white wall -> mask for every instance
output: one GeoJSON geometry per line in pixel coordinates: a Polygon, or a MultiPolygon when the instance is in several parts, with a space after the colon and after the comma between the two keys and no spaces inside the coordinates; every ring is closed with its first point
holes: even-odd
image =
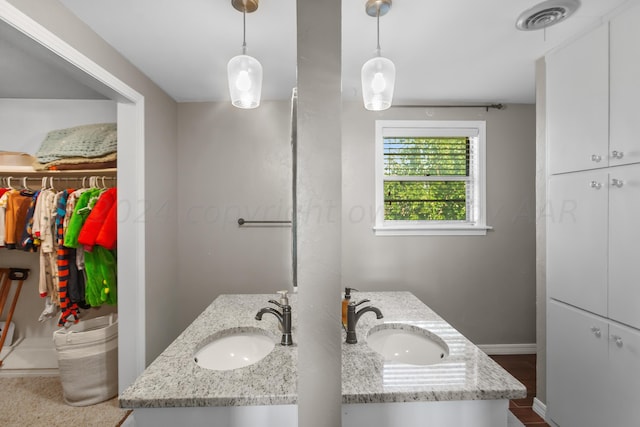
{"type": "Polygon", "coordinates": [[[116,122],[116,102],[109,100],[27,99],[0,99],[0,150],[23,152],[34,155],[49,131],[87,124],[98,123],[116,122]]]}
{"type": "Polygon", "coordinates": [[[477,344],[535,343],[535,107],[531,105],[508,105],[505,110],[457,109],[394,108],[378,113],[366,112],[359,103],[349,103],[343,108],[343,284],[363,290],[409,290],[446,319],[457,329],[477,344]],[[485,236],[374,236],[372,229],[374,221],[369,212],[374,212],[374,122],[379,119],[487,120],[487,221],[494,229],[485,236]]]}
{"type": "Polygon", "coordinates": [[[546,60],[542,58],[536,62],[536,123],[537,127],[536,134],[536,210],[537,214],[536,239],[536,326],[537,333],[536,386],[536,398],[542,402],[546,402],[546,319],[547,314],[546,279],[546,212],[547,200],[546,183],[547,179],[546,154],[546,60]]]}

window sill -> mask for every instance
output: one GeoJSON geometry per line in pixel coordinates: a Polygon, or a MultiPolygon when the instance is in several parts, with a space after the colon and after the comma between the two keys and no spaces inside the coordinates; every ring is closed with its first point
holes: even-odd
{"type": "Polygon", "coordinates": [[[493,227],[487,226],[481,226],[463,225],[457,226],[451,225],[435,226],[403,225],[386,225],[384,226],[376,226],[373,228],[375,236],[413,236],[436,235],[486,235],[488,229],[492,231],[493,227]]]}

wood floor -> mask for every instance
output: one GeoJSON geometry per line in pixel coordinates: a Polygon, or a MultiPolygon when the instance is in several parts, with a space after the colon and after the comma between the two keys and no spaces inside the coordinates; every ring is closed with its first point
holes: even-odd
{"type": "Polygon", "coordinates": [[[492,358],[513,376],[526,386],[527,390],[527,397],[523,399],[511,400],[509,406],[511,411],[525,426],[548,427],[549,425],[537,414],[532,410],[533,400],[536,394],[536,355],[495,355],[490,357],[492,358]]]}

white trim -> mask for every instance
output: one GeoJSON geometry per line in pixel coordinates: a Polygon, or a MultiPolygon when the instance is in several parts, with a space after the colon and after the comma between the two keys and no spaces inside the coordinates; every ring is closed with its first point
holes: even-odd
{"type": "MultiPolygon", "coordinates": [[[[466,121],[458,120],[442,121],[420,120],[377,120],[375,126],[375,208],[376,215],[373,230],[376,236],[447,235],[486,235],[486,231],[492,228],[486,225],[486,121],[466,121]],[[387,179],[384,175],[384,156],[383,141],[385,136],[405,136],[409,137],[434,136],[453,136],[477,138],[476,156],[474,169],[475,173],[473,191],[473,222],[462,222],[458,225],[450,222],[426,221],[388,221],[384,219],[384,183],[387,179]]],[[[407,180],[430,180],[411,177],[407,180]]],[[[397,176],[390,179],[397,180],[397,176]]]]}
{"type": "MultiPolygon", "coordinates": [[[[144,143],[118,144],[119,167],[117,180],[131,184],[126,186],[120,186],[118,192],[118,242],[120,247],[118,255],[118,283],[131,286],[120,286],[118,299],[119,313],[119,388],[120,392],[130,384],[144,371],[146,363],[146,313],[145,302],[146,264],[144,204],[144,172],[145,168],[144,155],[144,143]],[[130,365],[123,364],[122,360],[131,360],[133,354],[135,357],[130,365]],[[122,242],[126,242],[129,246],[125,248],[122,242]]],[[[134,104],[118,103],[118,141],[144,141],[144,100],[134,104]]]]}
{"type": "Polygon", "coordinates": [[[514,355],[537,354],[537,347],[536,343],[520,343],[518,344],[491,344],[477,345],[482,351],[489,355],[514,355]]]}
{"type": "Polygon", "coordinates": [[[541,401],[536,397],[535,396],[533,400],[533,404],[532,408],[535,413],[539,415],[542,419],[546,420],[546,411],[547,409],[546,404],[541,401]]]}
{"type": "Polygon", "coordinates": [[[119,205],[119,222],[118,239],[120,248],[119,259],[125,260],[128,267],[122,269],[120,261],[118,275],[120,283],[127,283],[119,289],[119,301],[126,301],[126,307],[120,314],[120,323],[127,326],[119,329],[119,384],[120,390],[134,381],[145,368],[145,264],[144,192],[145,188],[144,173],[144,116],[144,97],[112,74],[35,21],[5,0],[0,0],[0,19],[26,35],[104,86],[112,98],[118,102],[118,122],[125,121],[123,128],[118,130],[118,158],[134,165],[129,168],[118,168],[118,179],[127,182],[126,190],[119,192],[119,204],[123,200],[131,205],[130,217],[138,220],[124,225],[119,205]]]}
{"type": "Polygon", "coordinates": [[[485,226],[481,227],[471,226],[462,226],[458,227],[452,226],[421,226],[417,224],[414,226],[381,226],[383,227],[374,226],[375,236],[398,236],[421,235],[486,235],[487,230],[491,230],[492,227],[485,226]]]}

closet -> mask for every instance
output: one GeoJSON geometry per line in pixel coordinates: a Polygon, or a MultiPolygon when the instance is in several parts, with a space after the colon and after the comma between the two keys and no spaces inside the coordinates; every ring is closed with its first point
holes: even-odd
{"type": "Polygon", "coordinates": [[[640,111],[637,101],[640,91],[640,51],[635,47],[640,37],[640,4],[628,8],[582,37],[547,56],[547,146],[549,170],[547,185],[549,215],[547,222],[547,419],[561,427],[582,426],[635,426],[640,416],[640,269],[637,256],[640,251],[640,141],[635,133],[640,111]]]}
{"type": "MultiPolygon", "coordinates": [[[[0,151],[23,152],[34,155],[48,132],[53,130],[94,123],[117,122],[117,103],[74,79],[66,70],[46,59],[41,47],[0,21],[0,31],[3,41],[0,51],[9,63],[30,68],[14,74],[5,72],[5,80],[13,83],[12,87],[0,84],[0,151]],[[43,74],[35,74],[32,70],[40,70],[43,74]],[[20,78],[19,83],[11,78],[20,78]]],[[[60,311],[53,317],[39,322],[39,317],[45,306],[45,299],[38,293],[38,280],[40,269],[39,253],[0,248],[0,267],[11,267],[26,268],[30,270],[29,278],[24,282],[13,318],[15,326],[12,342],[5,342],[2,354],[3,363],[0,369],[0,375],[32,375],[53,374],[57,373],[57,357],[52,339],[53,332],[57,327],[60,311]]],[[[11,176],[11,187],[21,187],[25,185],[36,190],[44,185],[60,188],[79,188],[90,183],[88,177],[99,176],[98,186],[116,187],[116,168],[89,170],[61,171],[34,171],[27,167],[5,166],[0,165],[0,184],[6,187],[11,176]],[[41,178],[47,178],[45,185],[41,178]]],[[[87,319],[117,311],[117,307],[105,304],[100,307],[81,310],[81,319],[87,319]]]]}
{"type": "MultiPolygon", "coordinates": [[[[53,331],[58,328],[59,311],[52,318],[40,319],[46,307],[46,298],[40,295],[39,287],[41,264],[41,248],[36,252],[25,251],[21,248],[14,249],[0,248],[0,266],[5,267],[29,268],[30,272],[29,278],[25,283],[13,319],[15,330],[13,342],[4,344],[3,363],[0,373],[27,374],[35,372],[54,373],[57,366],[57,358],[52,340],[53,331]]],[[[26,187],[34,192],[46,188],[53,188],[52,194],[64,189],[77,189],[91,187],[111,188],[116,186],[116,169],[109,169],[38,172],[34,171],[28,172],[21,168],[0,166],[0,185],[20,190],[26,187]]],[[[111,103],[81,100],[71,101],[48,100],[44,101],[36,100],[21,100],[19,108],[15,108],[15,103],[2,99],[0,103],[3,107],[13,104],[14,110],[20,109],[23,118],[34,115],[31,111],[37,111],[36,116],[47,113],[42,104],[58,107],[49,116],[50,120],[61,112],[72,112],[76,107],[83,110],[86,117],[88,110],[94,109],[94,117],[87,119],[101,122],[106,119],[113,120],[115,113],[111,111],[105,114],[104,110],[115,110],[115,105],[111,103]]],[[[101,308],[88,308],[80,310],[80,318],[86,319],[117,311],[117,307],[104,304],[101,308]]],[[[3,150],[22,150],[24,146],[12,146],[8,144],[1,146],[3,150]]],[[[14,135],[9,139],[2,139],[16,142],[25,140],[14,135]]],[[[65,115],[58,125],[63,125],[66,120],[75,120],[65,115]]],[[[0,129],[8,129],[5,123],[1,123],[0,129]]]]}

